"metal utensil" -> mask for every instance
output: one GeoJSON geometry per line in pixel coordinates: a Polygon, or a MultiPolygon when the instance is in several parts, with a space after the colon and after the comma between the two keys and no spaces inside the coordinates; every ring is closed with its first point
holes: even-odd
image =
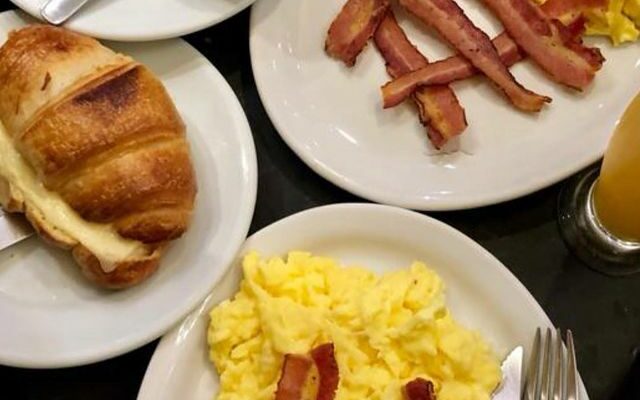
{"type": "Polygon", "coordinates": [[[523,400],[578,400],[578,376],[573,338],[571,330],[566,331],[566,350],[563,343],[560,329],[553,335],[551,330],[547,329],[545,339],[541,341],[541,332],[538,328],[535,337],[526,378],[523,400]]]}
{"type": "Polygon", "coordinates": [[[43,19],[51,24],[56,25],[62,24],[64,22],[78,11],[88,0],[49,0],[40,8],[40,13],[43,19]]]}
{"type": "Polygon", "coordinates": [[[31,236],[34,232],[29,223],[21,216],[8,214],[0,210],[0,251],[31,236]]]}
{"type": "Polygon", "coordinates": [[[500,386],[493,392],[492,400],[520,400],[523,363],[523,358],[524,352],[522,346],[518,346],[506,357],[502,364],[501,368],[503,377],[500,386]]]}

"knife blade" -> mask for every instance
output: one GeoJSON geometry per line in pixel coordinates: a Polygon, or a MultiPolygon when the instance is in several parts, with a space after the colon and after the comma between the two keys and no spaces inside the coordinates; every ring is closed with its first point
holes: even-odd
{"type": "Polygon", "coordinates": [[[503,362],[501,367],[503,378],[501,384],[493,393],[492,400],[521,400],[521,386],[524,350],[522,346],[518,346],[507,356],[503,362]]]}
{"type": "Polygon", "coordinates": [[[30,225],[23,216],[10,214],[0,210],[0,251],[31,236],[34,232],[30,225]]]}

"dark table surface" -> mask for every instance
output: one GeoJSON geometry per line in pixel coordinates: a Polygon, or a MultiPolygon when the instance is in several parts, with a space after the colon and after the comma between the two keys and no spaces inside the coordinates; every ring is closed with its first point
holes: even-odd
{"type": "MultiPolygon", "coordinates": [[[[506,265],[530,291],[558,327],[571,328],[577,339],[578,359],[580,370],[592,400],[625,399],[639,400],[640,361],[634,363],[635,351],[640,342],[640,276],[620,279],[606,277],[588,269],[567,250],[559,234],[556,222],[556,201],[563,182],[531,195],[508,203],[473,210],[430,214],[460,230],[478,242],[506,265]]],[[[364,201],[334,186],[312,172],[283,142],[271,123],[259,99],[250,64],[248,42],[249,11],[245,11],[229,20],[209,29],[187,36],[186,40],[207,57],[228,80],[245,110],[252,129],[258,157],[259,172],[257,201],[251,232],[293,213],[316,206],[342,202],[364,201]]],[[[43,399],[70,400],[135,399],[149,361],[156,346],[155,342],[114,359],[82,367],[53,370],[34,370],[0,367],[0,399],[43,399]]],[[[13,8],[4,0],[0,4],[0,12],[13,8]]]]}

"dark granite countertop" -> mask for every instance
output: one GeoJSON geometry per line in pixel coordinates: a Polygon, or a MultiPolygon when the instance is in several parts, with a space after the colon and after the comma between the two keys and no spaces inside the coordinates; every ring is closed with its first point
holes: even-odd
{"type": "MultiPolygon", "coordinates": [[[[631,387],[640,385],[640,366],[634,365],[634,352],[640,341],[640,275],[621,279],[610,278],[589,270],[568,251],[559,234],[556,223],[556,203],[561,183],[524,198],[498,205],[467,211],[428,214],[457,228],[478,242],[504,263],[526,286],[558,327],[571,328],[576,336],[580,370],[592,400],[625,399],[640,399],[640,390],[631,387]]],[[[248,44],[249,11],[245,11],[229,20],[209,29],[190,35],[185,38],[210,60],[228,80],[243,106],[252,128],[258,156],[259,172],[258,196],[251,232],[298,211],[325,204],[362,200],[339,189],[312,172],[283,142],[272,125],[259,99],[251,69],[248,44]]],[[[0,367],[0,399],[92,400],[135,399],[148,363],[156,345],[156,341],[141,348],[114,359],[82,367],[54,370],[34,370],[0,367]]],[[[7,1],[0,5],[2,11],[13,8],[7,1]]]]}

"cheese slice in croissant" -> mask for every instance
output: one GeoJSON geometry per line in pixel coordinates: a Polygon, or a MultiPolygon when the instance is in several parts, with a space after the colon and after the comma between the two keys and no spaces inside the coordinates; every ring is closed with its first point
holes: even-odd
{"type": "Polygon", "coordinates": [[[140,282],[156,270],[161,256],[168,242],[181,236],[187,229],[193,209],[196,187],[184,126],[166,90],[149,69],[124,55],[113,52],[91,38],[56,27],[34,25],[12,32],[0,51],[0,203],[7,212],[23,212],[42,237],[59,246],[70,249],[85,275],[102,286],[113,288],[127,287],[140,282]]]}

